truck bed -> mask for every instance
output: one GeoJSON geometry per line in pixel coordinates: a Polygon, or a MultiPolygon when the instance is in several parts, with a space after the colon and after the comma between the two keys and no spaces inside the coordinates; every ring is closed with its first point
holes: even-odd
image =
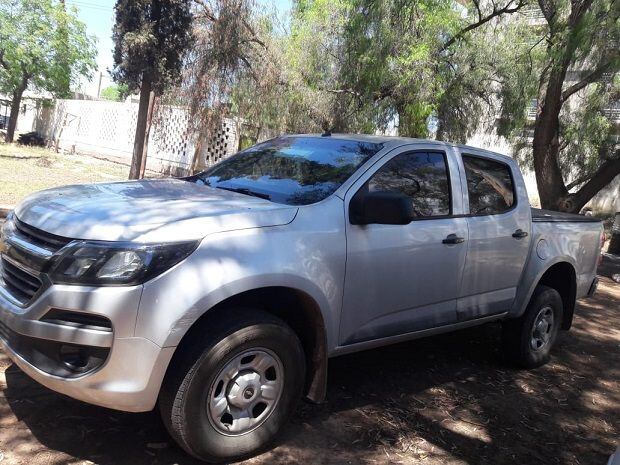
{"type": "Polygon", "coordinates": [[[593,223],[600,222],[600,220],[594,217],[576,214],[560,212],[535,208],[531,208],[532,216],[532,222],[582,222],[593,223]]]}

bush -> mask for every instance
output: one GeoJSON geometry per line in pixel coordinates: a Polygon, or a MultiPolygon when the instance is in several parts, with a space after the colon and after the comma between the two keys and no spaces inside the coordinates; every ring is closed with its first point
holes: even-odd
{"type": "Polygon", "coordinates": [[[44,147],[46,143],[45,139],[40,135],[36,132],[28,132],[30,133],[21,134],[18,139],[18,144],[22,145],[44,147]]]}

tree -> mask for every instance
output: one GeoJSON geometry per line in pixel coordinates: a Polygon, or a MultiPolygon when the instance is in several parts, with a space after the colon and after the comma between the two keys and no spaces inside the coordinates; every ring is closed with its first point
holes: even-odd
{"type": "Polygon", "coordinates": [[[273,28],[273,18],[267,13],[259,9],[253,0],[195,0],[197,6],[194,13],[194,34],[197,44],[188,57],[183,86],[170,96],[176,102],[181,101],[189,104],[192,126],[200,134],[192,165],[193,172],[205,167],[203,142],[210,143],[218,134],[224,118],[234,116],[257,125],[257,134],[265,127],[281,129],[284,115],[273,111],[276,107],[281,110],[285,92],[284,65],[281,59],[281,42],[273,28]]]}
{"type": "Polygon", "coordinates": [[[125,85],[112,85],[104,88],[101,92],[100,97],[106,100],[118,102],[126,98],[128,92],[125,85]]]}
{"type": "Polygon", "coordinates": [[[502,58],[488,32],[506,17],[521,10],[525,4],[524,0],[505,0],[501,2],[470,2],[467,8],[450,0],[401,1],[341,0],[334,2],[317,0],[298,2],[294,14],[292,41],[301,41],[299,54],[309,59],[299,60],[297,66],[307,86],[331,95],[329,125],[333,130],[373,132],[396,124],[400,136],[427,137],[429,119],[438,123],[438,138],[462,141],[477,128],[483,111],[490,106],[497,60],[502,58]]]}
{"type": "Polygon", "coordinates": [[[620,6],[616,0],[539,0],[538,7],[544,23],[539,26],[531,26],[527,59],[519,61],[505,78],[503,93],[505,103],[503,111],[504,133],[511,134],[521,141],[521,156],[532,164],[535,172],[540,200],[543,208],[573,212],[579,212],[591,198],[620,174],[620,152],[617,140],[617,129],[605,109],[617,103],[620,97],[620,83],[617,76],[620,66],[620,30],[618,26],[620,6]],[[533,127],[533,139],[529,147],[522,133],[528,126],[523,116],[533,99],[536,103],[536,115],[533,127]]]}
{"type": "Polygon", "coordinates": [[[74,10],[66,11],[63,2],[57,3],[50,0],[9,0],[0,4],[0,91],[10,94],[12,98],[9,124],[6,135],[7,143],[13,140],[23,94],[29,86],[62,97],[69,95],[71,85],[76,83],[80,76],[89,76],[94,68],[96,52],[93,38],[88,36],[84,24],[77,19],[74,10]]]}
{"type": "Polygon", "coordinates": [[[134,180],[143,176],[146,162],[148,138],[155,97],[161,95],[165,89],[178,83],[184,58],[192,42],[191,26],[192,18],[190,0],[116,0],[116,22],[112,36],[115,42],[113,78],[118,84],[126,85],[129,92],[140,91],[139,107],[132,162],[129,177],[134,180]]]}
{"type": "Polygon", "coordinates": [[[222,115],[235,115],[255,125],[257,137],[284,132],[316,132],[328,129],[339,132],[373,132],[397,121],[401,135],[426,137],[429,117],[439,121],[440,138],[462,141],[477,128],[484,108],[490,106],[492,93],[490,85],[495,77],[496,63],[504,55],[489,43],[489,29],[505,16],[520,10],[525,3],[517,0],[483,6],[472,3],[469,16],[465,19],[450,0],[399,1],[341,0],[336,1],[318,0],[295,2],[289,31],[279,27],[277,19],[261,11],[250,0],[200,0],[194,23],[198,45],[188,60],[187,88],[194,121],[203,133],[218,128],[222,115]]]}

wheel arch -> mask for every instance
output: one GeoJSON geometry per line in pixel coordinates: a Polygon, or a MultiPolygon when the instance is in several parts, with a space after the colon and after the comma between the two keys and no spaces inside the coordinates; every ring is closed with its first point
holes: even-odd
{"type": "Polygon", "coordinates": [[[565,261],[561,261],[548,268],[541,277],[538,284],[550,287],[558,291],[562,299],[563,307],[562,329],[567,330],[572,326],[573,317],[575,309],[576,301],[577,280],[575,267],[570,263],[565,261]]]}
{"type": "Polygon", "coordinates": [[[325,398],[327,378],[327,333],[325,323],[321,309],[316,300],[307,293],[295,288],[283,286],[265,286],[244,291],[228,297],[214,305],[202,314],[188,329],[182,337],[175,352],[181,352],[184,342],[193,340],[202,331],[208,331],[211,322],[223,313],[232,311],[236,308],[257,308],[274,315],[281,319],[290,326],[300,339],[305,354],[307,367],[304,393],[307,398],[314,402],[321,402],[325,398]]]}
{"type": "Polygon", "coordinates": [[[529,290],[528,295],[521,310],[520,315],[524,311],[531,299],[537,286],[544,285],[554,289],[559,292],[563,305],[563,316],[561,329],[568,330],[572,324],[576,303],[577,281],[577,276],[574,264],[567,260],[559,259],[552,264],[539,272],[537,279],[533,280],[529,290]]]}

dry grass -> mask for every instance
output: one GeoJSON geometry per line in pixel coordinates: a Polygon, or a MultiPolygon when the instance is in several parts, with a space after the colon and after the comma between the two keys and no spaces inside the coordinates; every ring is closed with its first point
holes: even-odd
{"type": "Polygon", "coordinates": [[[14,205],[30,193],[49,188],[64,185],[123,180],[127,179],[129,167],[125,165],[82,155],[57,154],[46,149],[26,147],[13,144],[0,143],[0,205],[14,205]]]}

